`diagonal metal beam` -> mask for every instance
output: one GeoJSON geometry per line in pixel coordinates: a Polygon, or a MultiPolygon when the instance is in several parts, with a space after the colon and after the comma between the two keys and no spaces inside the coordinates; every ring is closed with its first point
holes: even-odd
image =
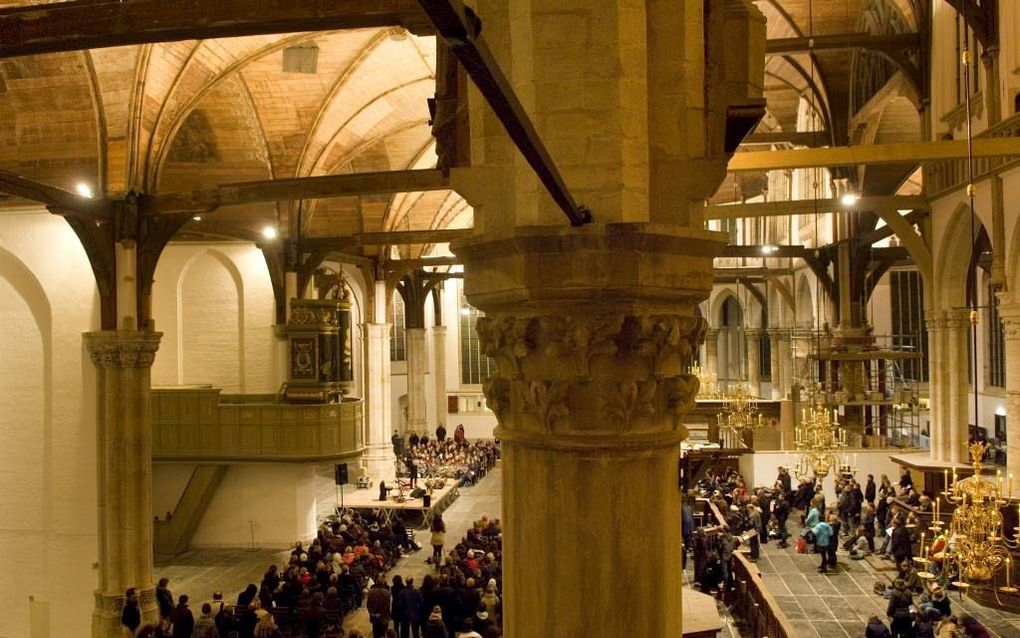
{"type": "Polygon", "coordinates": [[[188,192],[159,194],[143,199],[141,213],[147,215],[160,215],[184,212],[209,212],[222,206],[306,199],[321,199],[407,192],[445,190],[450,188],[449,178],[443,175],[441,171],[433,169],[372,172],[289,179],[223,184],[215,188],[188,192]]]}
{"type": "Polygon", "coordinates": [[[111,205],[107,200],[86,198],[76,193],[29,179],[8,171],[0,170],[0,192],[42,204],[53,212],[60,214],[71,214],[99,221],[112,221],[111,205]]]}
{"type": "Polygon", "coordinates": [[[481,22],[474,12],[459,0],[418,0],[421,5],[452,52],[457,58],[489,104],[519,150],[534,170],[555,202],[564,212],[574,227],[591,222],[591,212],[576,203],[517,96],[481,35],[481,22]]]}
{"type": "Polygon", "coordinates": [[[432,35],[433,27],[415,0],[140,0],[120,1],[74,0],[67,2],[16,7],[0,10],[0,58],[25,55],[148,43],[265,34],[399,26],[419,35],[432,35]]]}

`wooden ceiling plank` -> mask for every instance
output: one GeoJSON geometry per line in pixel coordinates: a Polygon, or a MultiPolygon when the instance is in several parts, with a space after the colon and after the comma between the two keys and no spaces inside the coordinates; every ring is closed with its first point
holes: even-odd
{"type": "Polygon", "coordinates": [[[269,34],[399,26],[417,35],[432,35],[436,31],[416,0],[263,0],[220,0],[197,3],[193,0],[133,0],[129,2],[97,2],[90,0],[78,0],[51,4],[24,6],[0,10],[0,58],[26,55],[149,43],[269,34]]]}
{"type": "Polygon", "coordinates": [[[921,44],[920,34],[914,33],[906,33],[882,35],[875,35],[867,33],[851,33],[849,34],[837,34],[817,35],[813,37],[781,38],[768,40],[766,44],[766,55],[782,55],[826,51],[839,51],[860,48],[874,50],[888,50],[908,48],[919,48],[921,44]]]}
{"type": "Polygon", "coordinates": [[[299,251],[306,252],[321,250],[341,250],[369,246],[398,245],[412,245],[444,243],[471,236],[473,229],[435,229],[433,230],[401,231],[362,233],[348,236],[302,238],[298,245],[299,251]]]}

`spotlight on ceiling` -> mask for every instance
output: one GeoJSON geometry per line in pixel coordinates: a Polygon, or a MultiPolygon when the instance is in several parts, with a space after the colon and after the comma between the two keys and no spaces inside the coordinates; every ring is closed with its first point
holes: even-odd
{"type": "Polygon", "coordinates": [[[83,182],[79,182],[75,188],[77,193],[81,196],[87,198],[93,198],[93,193],[92,189],[88,184],[83,182]]]}
{"type": "Polygon", "coordinates": [[[843,194],[840,199],[842,205],[847,207],[854,206],[860,200],[860,196],[856,193],[851,191],[848,191],[843,194]]]}
{"type": "Polygon", "coordinates": [[[764,255],[770,255],[774,253],[778,250],[777,246],[766,244],[761,247],[761,253],[764,255]]]}
{"type": "Polygon", "coordinates": [[[271,240],[276,238],[278,234],[276,228],[271,226],[267,226],[262,229],[262,235],[267,239],[271,240]]]}
{"type": "Polygon", "coordinates": [[[196,215],[192,217],[193,221],[194,221],[198,222],[202,220],[202,218],[200,215],[196,215]]]}

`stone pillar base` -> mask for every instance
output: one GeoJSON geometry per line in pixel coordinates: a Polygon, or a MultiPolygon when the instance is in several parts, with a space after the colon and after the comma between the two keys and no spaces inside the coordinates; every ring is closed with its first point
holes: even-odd
{"type": "Polygon", "coordinates": [[[395,474],[395,463],[396,459],[391,444],[388,443],[384,444],[374,444],[367,446],[363,454],[362,459],[365,473],[375,481],[392,479],[395,474]]]}
{"type": "MultiPolygon", "coordinates": [[[[94,592],[95,602],[92,623],[92,638],[127,638],[135,636],[128,628],[121,624],[121,620],[125,599],[125,592],[115,593],[94,592]]],[[[158,607],[155,600],[155,586],[142,589],[136,589],[141,615],[141,623],[139,627],[143,627],[148,624],[156,625],[159,621],[158,607]]]]}

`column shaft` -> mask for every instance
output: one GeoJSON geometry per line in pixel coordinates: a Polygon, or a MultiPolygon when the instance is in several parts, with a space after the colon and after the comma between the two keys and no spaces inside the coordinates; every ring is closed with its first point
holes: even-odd
{"type": "MultiPolygon", "coordinates": [[[[1006,380],[1007,400],[1006,431],[1007,447],[1007,473],[1011,473],[1015,477],[1020,477],[1020,370],[1015,373],[1007,369],[1006,380]]],[[[1010,362],[1020,361],[1020,305],[1013,305],[1001,304],[1000,311],[1003,321],[1003,331],[1005,343],[1005,361],[1010,362]]]]}
{"type": "Polygon", "coordinates": [[[436,425],[446,425],[448,413],[448,406],[446,380],[446,359],[447,327],[442,325],[432,327],[433,339],[433,363],[436,406],[436,425]]]}
{"type": "Polygon", "coordinates": [[[949,366],[949,375],[948,435],[943,447],[947,455],[945,459],[955,463],[968,461],[966,449],[968,440],[968,359],[967,340],[969,323],[967,319],[968,310],[954,310],[947,313],[947,333],[949,366]]]}
{"type": "Polygon", "coordinates": [[[391,440],[392,434],[392,409],[389,341],[390,337],[390,323],[367,323],[363,325],[365,330],[364,349],[365,362],[364,371],[364,389],[366,413],[365,451],[363,457],[366,473],[377,480],[391,478],[394,473],[394,457],[391,440]]]}
{"type": "Polygon", "coordinates": [[[943,404],[943,398],[946,390],[945,385],[948,381],[943,364],[945,325],[945,319],[941,310],[932,310],[927,313],[926,323],[929,334],[928,352],[929,362],[929,421],[930,455],[933,460],[944,460],[946,457],[943,446],[945,439],[944,430],[947,426],[943,404]]]}
{"type": "Polygon", "coordinates": [[[408,416],[407,423],[408,433],[404,433],[406,439],[409,432],[423,433],[427,431],[426,375],[428,368],[428,350],[426,338],[426,328],[409,328],[405,330],[406,337],[407,371],[408,416]]]}
{"type": "Polygon", "coordinates": [[[137,589],[144,623],[157,621],[157,609],[154,597],[151,490],[151,451],[150,370],[162,333],[126,331],[105,331],[85,334],[85,341],[97,373],[97,481],[98,493],[99,585],[96,592],[92,634],[94,638],[113,638],[123,636],[120,621],[125,591],[132,586],[137,589]]]}
{"type": "Polygon", "coordinates": [[[770,345],[771,391],[773,400],[779,400],[783,398],[782,383],[782,365],[780,339],[778,330],[770,330],[767,335],[770,340],[770,345]]]}
{"type": "Polygon", "coordinates": [[[760,396],[760,359],[761,331],[757,330],[747,330],[745,333],[747,341],[747,375],[749,390],[752,395],[756,397],[760,396]]]}
{"type": "Polygon", "coordinates": [[[706,334],[705,340],[706,358],[705,373],[716,375],[717,383],[719,380],[719,341],[720,329],[709,329],[706,334]]]}

